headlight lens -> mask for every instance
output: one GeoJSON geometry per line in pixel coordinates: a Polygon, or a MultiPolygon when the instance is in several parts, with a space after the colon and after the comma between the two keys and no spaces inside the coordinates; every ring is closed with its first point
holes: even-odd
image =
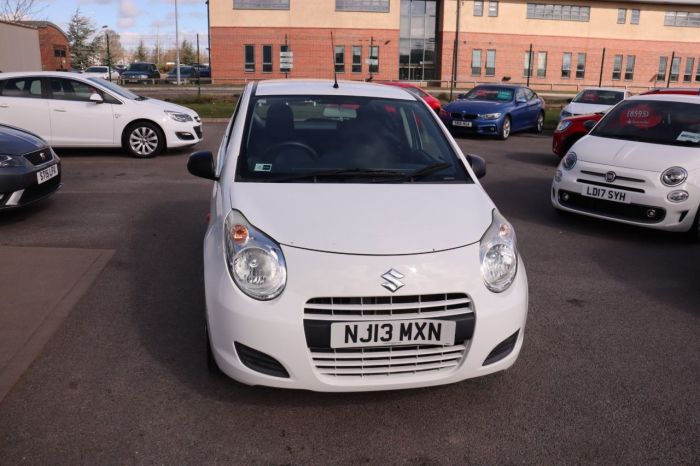
{"type": "Polygon", "coordinates": [[[572,152],[567,153],[567,154],[562,161],[562,166],[565,170],[569,171],[569,170],[573,169],[577,162],[577,157],[576,153],[572,152]]]}
{"type": "Polygon", "coordinates": [[[489,113],[487,114],[481,114],[477,115],[479,119],[490,120],[496,120],[500,118],[502,114],[503,113],[489,113]]]}
{"type": "Polygon", "coordinates": [[[171,111],[166,110],[165,113],[169,115],[173,120],[180,122],[187,122],[192,121],[192,117],[190,115],[183,113],[171,111]]]}
{"type": "Polygon", "coordinates": [[[234,210],[226,217],[224,233],[228,268],[233,281],[247,295],[258,300],[272,300],[281,294],[286,284],[286,265],[283,253],[277,242],[250,224],[240,212],[234,210]]]}
{"type": "Polygon", "coordinates": [[[560,114],[560,118],[565,118],[573,115],[571,114],[573,113],[563,110],[562,110],[560,114]]]}
{"type": "Polygon", "coordinates": [[[689,197],[689,193],[687,191],[681,190],[676,190],[678,191],[674,191],[670,192],[667,196],[667,199],[671,202],[678,203],[686,201],[689,197]]]}
{"type": "Polygon", "coordinates": [[[515,232],[512,225],[494,208],[492,223],[486,231],[480,241],[480,250],[481,270],[484,282],[487,288],[493,292],[499,293],[508,289],[513,282],[517,272],[518,258],[515,232]]]}
{"type": "Polygon", "coordinates": [[[572,122],[569,120],[563,120],[561,121],[560,121],[555,130],[556,132],[560,132],[564,131],[571,126],[572,122]]]}
{"type": "Polygon", "coordinates": [[[683,168],[679,167],[673,167],[664,171],[661,176],[661,180],[664,185],[669,186],[677,186],[683,183],[687,179],[688,175],[687,171],[683,168]]]}
{"type": "Polygon", "coordinates": [[[24,166],[23,160],[19,157],[15,157],[8,155],[0,155],[0,167],[13,167],[24,166]]]}

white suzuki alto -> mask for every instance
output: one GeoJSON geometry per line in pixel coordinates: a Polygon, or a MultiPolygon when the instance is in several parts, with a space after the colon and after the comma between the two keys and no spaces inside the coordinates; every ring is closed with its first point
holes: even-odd
{"type": "Polygon", "coordinates": [[[204,274],[210,367],[246,384],[325,391],[361,391],[411,388],[450,383],[507,369],[515,362],[522,345],[528,306],[527,280],[512,225],[501,215],[476,179],[486,171],[483,158],[464,155],[437,117],[423,101],[400,88],[366,83],[282,80],[248,84],[243,92],[217,154],[198,152],[191,155],[187,167],[192,174],[215,180],[211,202],[210,222],[204,241],[204,274]]]}

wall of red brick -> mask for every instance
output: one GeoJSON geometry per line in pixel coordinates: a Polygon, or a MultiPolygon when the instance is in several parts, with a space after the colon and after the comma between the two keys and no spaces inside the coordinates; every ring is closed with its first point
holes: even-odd
{"type": "Polygon", "coordinates": [[[330,32],[333,31],[335,46],[345,46],[345,72],[337,74],[339,79],[352,80],[363,80],[369,78],[369,65],[364,62],[369,56],[369,45],[379,46],[379,72],[372,75],[375,80],[395,80],[398,74],[399,30],[358,29],[262,28],[246,28],[212,27],[211,32],[212,77],[215,82],[241,82],[250,80],[285,78],[285,74],[280,71],[279,54],[281,45],[285,43],[285,34],[290,49],[293,53],[293,70],[288,74],[288,78],[316,78],[333,79],[334,56],[330,32]],[[273,45],[273,73],[262,73],[262,45],[273,45]],[[244,66],[244,48],[246,44],[255,45],[255,72],[246,72],[244,66]],[[362,73],[351,73],[353,44],[362,46],[362,73]]]}
{"type": "Polygon", "coordinates": [[[70,68],[70,53],[68,41],[62,32],[51,26],[39,28],[39,37],[42,67],[43,71],[53,71],[70,68]],[[66,57],[55,57],[54,49],[59,48],[66,51],[66,57]]]}

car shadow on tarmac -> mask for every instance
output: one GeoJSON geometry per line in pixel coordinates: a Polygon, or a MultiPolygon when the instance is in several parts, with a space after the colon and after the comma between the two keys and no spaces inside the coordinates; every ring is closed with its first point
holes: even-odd
{"type": "Polygon", "coordinates": [[[505,158],[528,164],[532,164],[555,168],[559,165],[559,159],[553,154],[544,154],[540,152],[512,152],[505,155],[505,158]]]}
{"type": "MultiPolygon", "coordinates": [[[[123,149],[119,148],[55,148],[54,150],[60,158],[67,157],[92,157],[97,156],[106,158],[109,157],[130,158],[138,161],[139,159],[133,156],[123,149]]],[[[180,156],[184,154],[188,154],[194,151],[192,147],[187,148],[181,148],[171,149],[162,152],[154,157],[161,157],[180,156]]]]}
{"type": "MultiPolygon", "coordinates": [[[[4,225],[15,225],[30,219],[35,216],[40,216],[44,212],[51,209],[54,201],[55,193],[46,198],[22,207],[9,209],[0,210],[0,228],[4,225]]],[[[0,244],[2,244],[2,236],[0,233],[0,244]]]]}

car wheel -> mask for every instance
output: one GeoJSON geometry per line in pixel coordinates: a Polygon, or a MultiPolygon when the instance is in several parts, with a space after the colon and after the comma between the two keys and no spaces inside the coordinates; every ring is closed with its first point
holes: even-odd
{"type": "Polygon", "coordinates": [[[130,126],[124,134],[123,143],[124,148],[135,157],[140,158],[149,158],[154,156],[163,151],[165,144],[165,138],[160,128],[155,124],[148,122],[139,122],[130,126]]]}
{"type": "Polygon", "coordinates": [[[508,116],[506,116],[502,124],[501,130],[499,135],[499,139],[504,140],[505,140],[510,136],[511,130],[511,118],[508,116]]]}
{"type": "Polygon", "coordinates": [[[204,330],[205,330],[207,362],[207,368],[210,374],[215,375],[222,375],[223,373],[219,367],[215,359],[212,349],[207,325],[205,320],[204,330]]]}
{"type": "Polygon", "coordinates": [[[533,129],[534,132],[538,134],[542,133],[544,125],[544,121],[545,117],[544,112],[540,112],[537,118],[536,125],[533,129]]]}
{"type": "Polygon", "coordinates": [[[690,242],[696,243],[700,242],[700,206],[697,212],[693,223],[691,227],[687,233],[687,237],[690,242]]]}

